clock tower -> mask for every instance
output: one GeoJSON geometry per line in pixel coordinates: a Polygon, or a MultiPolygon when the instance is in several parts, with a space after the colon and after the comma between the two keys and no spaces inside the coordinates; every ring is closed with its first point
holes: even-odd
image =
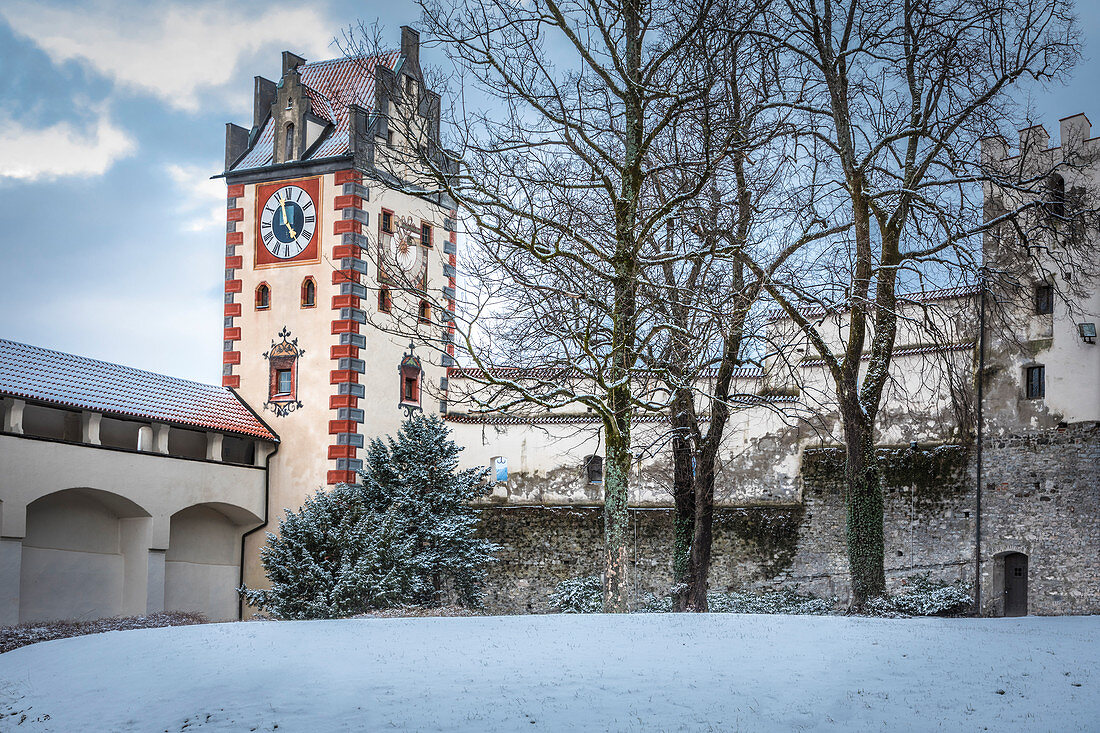
{"type": "MultiPolygon", "coordinates": [[[[405,194],[415,167],[394,165],[398,152],[438,149],[440,97],[423,86],[417,31],[404,26],[398,50],[311,63],[284,51],[279,82],[255,77],[253,122],[249,128],[227,124],[225,171],[228,197],[224,297],[223,384],[238,391],[280,435],[280,449],[271,457],[267,530],[271,530],[285,508],[296,509],[318,488],[355,480],[363,449],[373,437],[395,433],[407,413],[445,411],[446,369],[453,364],[453,325],[445,316],[454,312],[456,213],[449,197],[405,194]]],[[[265,534],[256,531],[245,540],[245,583],[253,588],[265,582],[258,558],[265,534]]]]}

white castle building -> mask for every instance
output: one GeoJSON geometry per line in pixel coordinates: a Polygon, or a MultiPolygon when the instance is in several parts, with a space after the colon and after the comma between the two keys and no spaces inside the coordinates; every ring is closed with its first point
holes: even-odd
{"type": "MultiPolygon", "coordinates": [[[[375,167],[401,136],[388,122],[396,104],[423,116],[425,128],[439,130],[439,97],[423,85],[417,32],[403,27],[400,48],[392,53],[311,63],[286,51],[278,83],[257,76],[252,126],[227,125],[224,179],[227,186],[222,387],[203,385],[8,341],[0,341],[0,623],[194,609],[218,620],[244,615],[235,588],[265,584],[259,551],[281,515],[320,487],[354,480],[366,442],[396,431],[410,410],[441,414],[451,425],[466,465],[508,464],[509,472],[484,505],[485,531],[504,547],[490,582],[488,606],[497,611],[540,610],[555,581],[597,571],[601,493],[598,423],[591,414],[474,414],[461,400],[468,374],[455,362],[453,347],[416,349],[417,342],[453,343],[454,326],[446,317],[456,298],[457,210],[443,197],[432,204],[387,187],[375,167]],[[385,321],[392,309],[420,314],[413,332],[397,336],[385,321]]],[[[917,572],[981,583],[984,614],[1100,612],[1100,433],[1100,347],[1094,343],[1100,296],[1096,288],[1070,311],[1036,281],[1034,309],[1016,314],[1020,334],[985,334],[984,433],[967,444],[959,415],[958,381],[973,388],[978,363],[977,288],[914,294],[902,307],[936,315],[950,334],[932,347],[916,325],[899,335],[894,382],[880,425],[887,485],[887,569],[892,581],[917,572]]],[[[731,417],[717,483],[713,587],[763,587],[786,584],[843,598],[847,593],[842,497],[836,489],[837,426],[821,364],[797,355],[792,323],[777,317],[770,327],[792,345],[787,359],[737,373],[737,392],[760,398],[731,417]]],[[[639,594],[666,590],[671,566],[670,471],[665,450],[638,463],[632,482],[634,580],[639,594]]],[[[1084,114],[1061,121],[1061,138],[1097,147],[1084,114]]],[[[1066,172],[1063,186],[1096,187],[1096,167],[1066,172]]],[[[1042,139],[1041,154],[1055,160],[1062,153],[1042,139]]],[[[1045,131],[1024,131],[1032,143],[1045,131]]]]}

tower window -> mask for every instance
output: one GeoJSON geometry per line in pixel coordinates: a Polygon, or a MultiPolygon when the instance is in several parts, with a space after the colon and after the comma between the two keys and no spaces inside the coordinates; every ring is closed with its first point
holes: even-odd
{"type": "Polygon", "coordinates": [[[393,213],[386,210],[382,210],[381,219],[381,228],[382,232],[392,234],[393,232],[393,213]]]}
{"type": "Polygon", "coordinates": [[[1045,366],[1039,365],[1037,366],[1027,367],[1025,372],[1026,384],[1026,395],[1027,399],[1041,399],[1045,398],[1045,366]]]}
{"type": "Polygon", "coordinates": [[[315,283],[312,277],[306,277],[302,283],[301,292],[301,307],[306,308],[310,308],[315,307],[316,287],[315,283]]]}
{"type": "Polygon", "coordinates": [[[1041,315],[1053,313],[1053,286],[1048,284],[1035,285],[1035,313],[1041,315]]]}
{"type": "Polygon", "coordinates": [[[392,308],[392,301],[390,291],[387,287],[381,287],[378,292],[378,310],[381,312],[390,312],[392,308]]]}
{"type": "Polygon", "coordinates": [[[431,304],[426,300],[420,300],[418,317],[419,323],[431,323],[431,304]]]}
{"type": "Polygon", "coordinates": [[[403,401],[414,402],[419,402],[418,385],[418,377],[406,376],[403,381],[404,382],[403,395],[402,394],[403,401]]]}
{"type": "Polygon", "coordinates": [[[289,369],[279,369],[277,372],[277,394],[283,395],[291,393],[293,383],[292,378],[292,371],[289,369]]]}
{"type": "Polygon", "coordinates": [[[284,146],[284,156],[285,160],[292,160],[295,158],[294,151],[294,125],[289,123],[286,127],[285,141],[284,146]]]}
{"type": "Polygon", "coordinates": [[[262,283],[257,286],[255,294],[255,307],[258,311],[270,308],[270,288],[266,283],[262,283]]]}
{"type": "Polygon", "coordinates": [[[1065,215],[1065,183],[1064,178],[1060,175],[1055,173],[1050,176],[1047,182],[1047,207],[1050,214],[1057,217],[1061,217],[1065,215]]]}
{"type": "Polygon", "coordinates": [[[422,223],[420,236],[421,240],[421,245],[427,248],[432,248],[432,226],[427,223],[422,223]]]}
{"type": "Polygon", "coordinates": [[[585,457],[585,465],[587,480],[590,484],[603,484],[603,458],[598,455],[590,455],[585,457]]]}

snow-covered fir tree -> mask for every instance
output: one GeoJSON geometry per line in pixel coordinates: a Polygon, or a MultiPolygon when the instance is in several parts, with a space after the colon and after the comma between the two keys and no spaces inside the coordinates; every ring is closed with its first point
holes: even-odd
{"type": "Polygon", "coordinates": [[[341,485],[328,492],[318,491],[297,511],[288,510],[279,523],[279,534],[270,533],[260,556],[271,586],[267,589],[241,589],[247,603],[278,618],[297,619],[345,617],[373,609],[403,605],[434,605],[448,601],[452,588],[458,602],[475,606],[479,601],[488,565],[497,546],[475,536],[479,515],[469,502],[487,491],[483,480],[486,469],[457,470],[459,448],[450,438],[449,428],[438,418],[417,415],[406,420],[396,438],[376,439],[370,445],[360,485],[341,485]]]}
{"type": "Polygon", "coordinates": [[[476,536],[478,512],[470,502],[489,490],[483,481],[487,468],[457,470],[459,448],[450,438],[450,431],[440,418],[416,415],[405,420],[396,438],[374,439],[368,448],[360,488],[369,509],[375,513],[392,515],[399,524],[398,531],[411,541],[415,555],[413,564],[418,575],[414,602],[421,604],[439,604],[447,601],[448,589],[453,588],[459,602],[475,606],[480,599],[488,564],[493,561],[494,544],[476,536]]]}
{"type": "Polygon", "coordinates": [[[371,509],[359,487],[344,485],[327,492],[319,491],[297,511],[288,510],[280,521],[278,535],[268,533],[268,542],[261,552],[261,559],[271,586],[267,589],[242,589],[243,596],[249,604],[278,618],[289,619],[338,618],[377,608],[400,605],[422,594],[421,577],[416,568],[414,538],[404,531],[407,522],[395,512],[376,512],[371,509]]]}

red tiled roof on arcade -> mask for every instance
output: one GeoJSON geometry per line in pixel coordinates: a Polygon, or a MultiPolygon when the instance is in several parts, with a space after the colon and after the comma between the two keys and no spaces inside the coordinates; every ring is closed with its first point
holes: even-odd
{"type": "Polygon", "coordinates": [[[238,433],[268,440],[278,439],[234,393],[224,388],[162,375],[112,363],[0,339],[0,394],[77,408],[190,426],[216,431],[238,433]]]}

